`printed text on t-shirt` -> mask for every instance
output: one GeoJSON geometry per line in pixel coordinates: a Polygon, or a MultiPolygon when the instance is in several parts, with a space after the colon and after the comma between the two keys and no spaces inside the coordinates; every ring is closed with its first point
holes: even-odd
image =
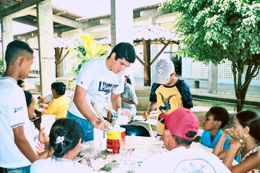
{"type": "Polygon", "coordinates": [[[107,94],[108,94],[112,91],[117,87],[119,86],[117,85],[116,85],[109,83],[100,81],[99,84],[99,86],[98,91],[105,92],[107,94]]]}

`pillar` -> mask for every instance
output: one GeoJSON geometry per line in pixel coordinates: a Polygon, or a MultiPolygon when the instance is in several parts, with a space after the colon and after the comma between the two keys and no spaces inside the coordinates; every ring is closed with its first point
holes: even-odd
{"type": "MultiPolygon", "coordinates": [[[[132,1],[126,0],[111,0],[111,23],[110,27],[111,41],[111,47],[113,50],[113,47],[117,44],[121,42],[128,42],[132,44],[133,44],[133,6],[132,1]]],[[[130,77],[133,87],[134,85],[134,68],[133,64],[128,68],[126,69],[126,73],[130,75],[130,77]]]]}
{"type": "Polygon", "coordinates": [[[40,74],[41,90],[41,94],[44,96],[51,93],[51,85],[55,80],[55,68],[54,49],[53,26],[53,22],[52,15],[53,17],[52,8],[52,2],[51,0],[47,0],[37,4],[37,8],[38,30],[38,38],[40,67],[40,74]]]}
{"type": "Polygon", "coordinates": [[[208,92],[211,93],[217,93],[217,89],[218,73],[218,67],[211,62],[210,61],[208,68],[209,66],[208,71],[208,92]]]}
{"type": "Polygon", "coordinates": [[[12,17],[8,16],[4,17],[3,17],[1,21],[2,38],[2,52],[3,64],[3,68],[4,72],[6,68],[5,56],[5,52],[8,44],[12,41],[13,41],[13,37],[12,24],[12,17]]]}

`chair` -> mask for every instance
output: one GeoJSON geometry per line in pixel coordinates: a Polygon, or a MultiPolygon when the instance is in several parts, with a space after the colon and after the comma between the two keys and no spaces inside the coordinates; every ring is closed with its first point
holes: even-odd
{"type": "Polygon", "coordinates": [[[144,126],[138,125],[129,124],[127,125],[121,125],[121,127],[126,129],[126,135],[129,136],[137,136],[150,137],[150,133],[149,132],[144,126]]]}

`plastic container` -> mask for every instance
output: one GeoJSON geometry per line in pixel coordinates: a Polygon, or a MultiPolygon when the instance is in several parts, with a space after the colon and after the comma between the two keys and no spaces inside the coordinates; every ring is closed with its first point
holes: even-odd
{"type": "Polygon", "coordinates": [[[120,140],[124,141],[125,143],[125,128],[120,128],[115,131],[108,131],[106,132],[107,136],[107,151],[108,153],[112,153],[119,154],[120,148],[120,140]]]}

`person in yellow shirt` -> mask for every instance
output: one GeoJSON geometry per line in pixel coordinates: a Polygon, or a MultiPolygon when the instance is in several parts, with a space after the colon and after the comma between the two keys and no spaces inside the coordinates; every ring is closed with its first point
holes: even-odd
{"type": "MultiPolygon", "coordinates": [[[[175,68],[173,62],[169,59],[160,59],[156,65],[155,73],[153,79],[153,84],[151,88],[150,97],[150,104],[147,110],[142,115],[144,119],[148,119],[149,116],[152,111],[157,108],[158,116],[163,113],[169,113],[179,108],[185,108],[190,109],[193,107],[192,96],[188,85],[184,82],[178,79],[175,75],[176,75],[175,68]]],[[[157,125],[156,128],[157,132],[157,136],[162,136],[164,131],[164,126],[162,122],[157,121],[157,125]]]]}
{"type": "Polygon", "coordinates": [[[60,118],[65,118],[67,114],[68,108],[70,101],[70,99],[64,95],[66,91],[66,86],[64,83],[60,82],[55,82],[51,84],[52,93],[54,98],[47,107],[43,104],[40,104],[39,107],[45,109],[44,111],[40,113],[41,115],[39,115],[39,113],[40,112],[36,111],[36,114],[40,116],[42,115],[47,114],[55,115],[56,116],[56,120],[60,118]]]}

